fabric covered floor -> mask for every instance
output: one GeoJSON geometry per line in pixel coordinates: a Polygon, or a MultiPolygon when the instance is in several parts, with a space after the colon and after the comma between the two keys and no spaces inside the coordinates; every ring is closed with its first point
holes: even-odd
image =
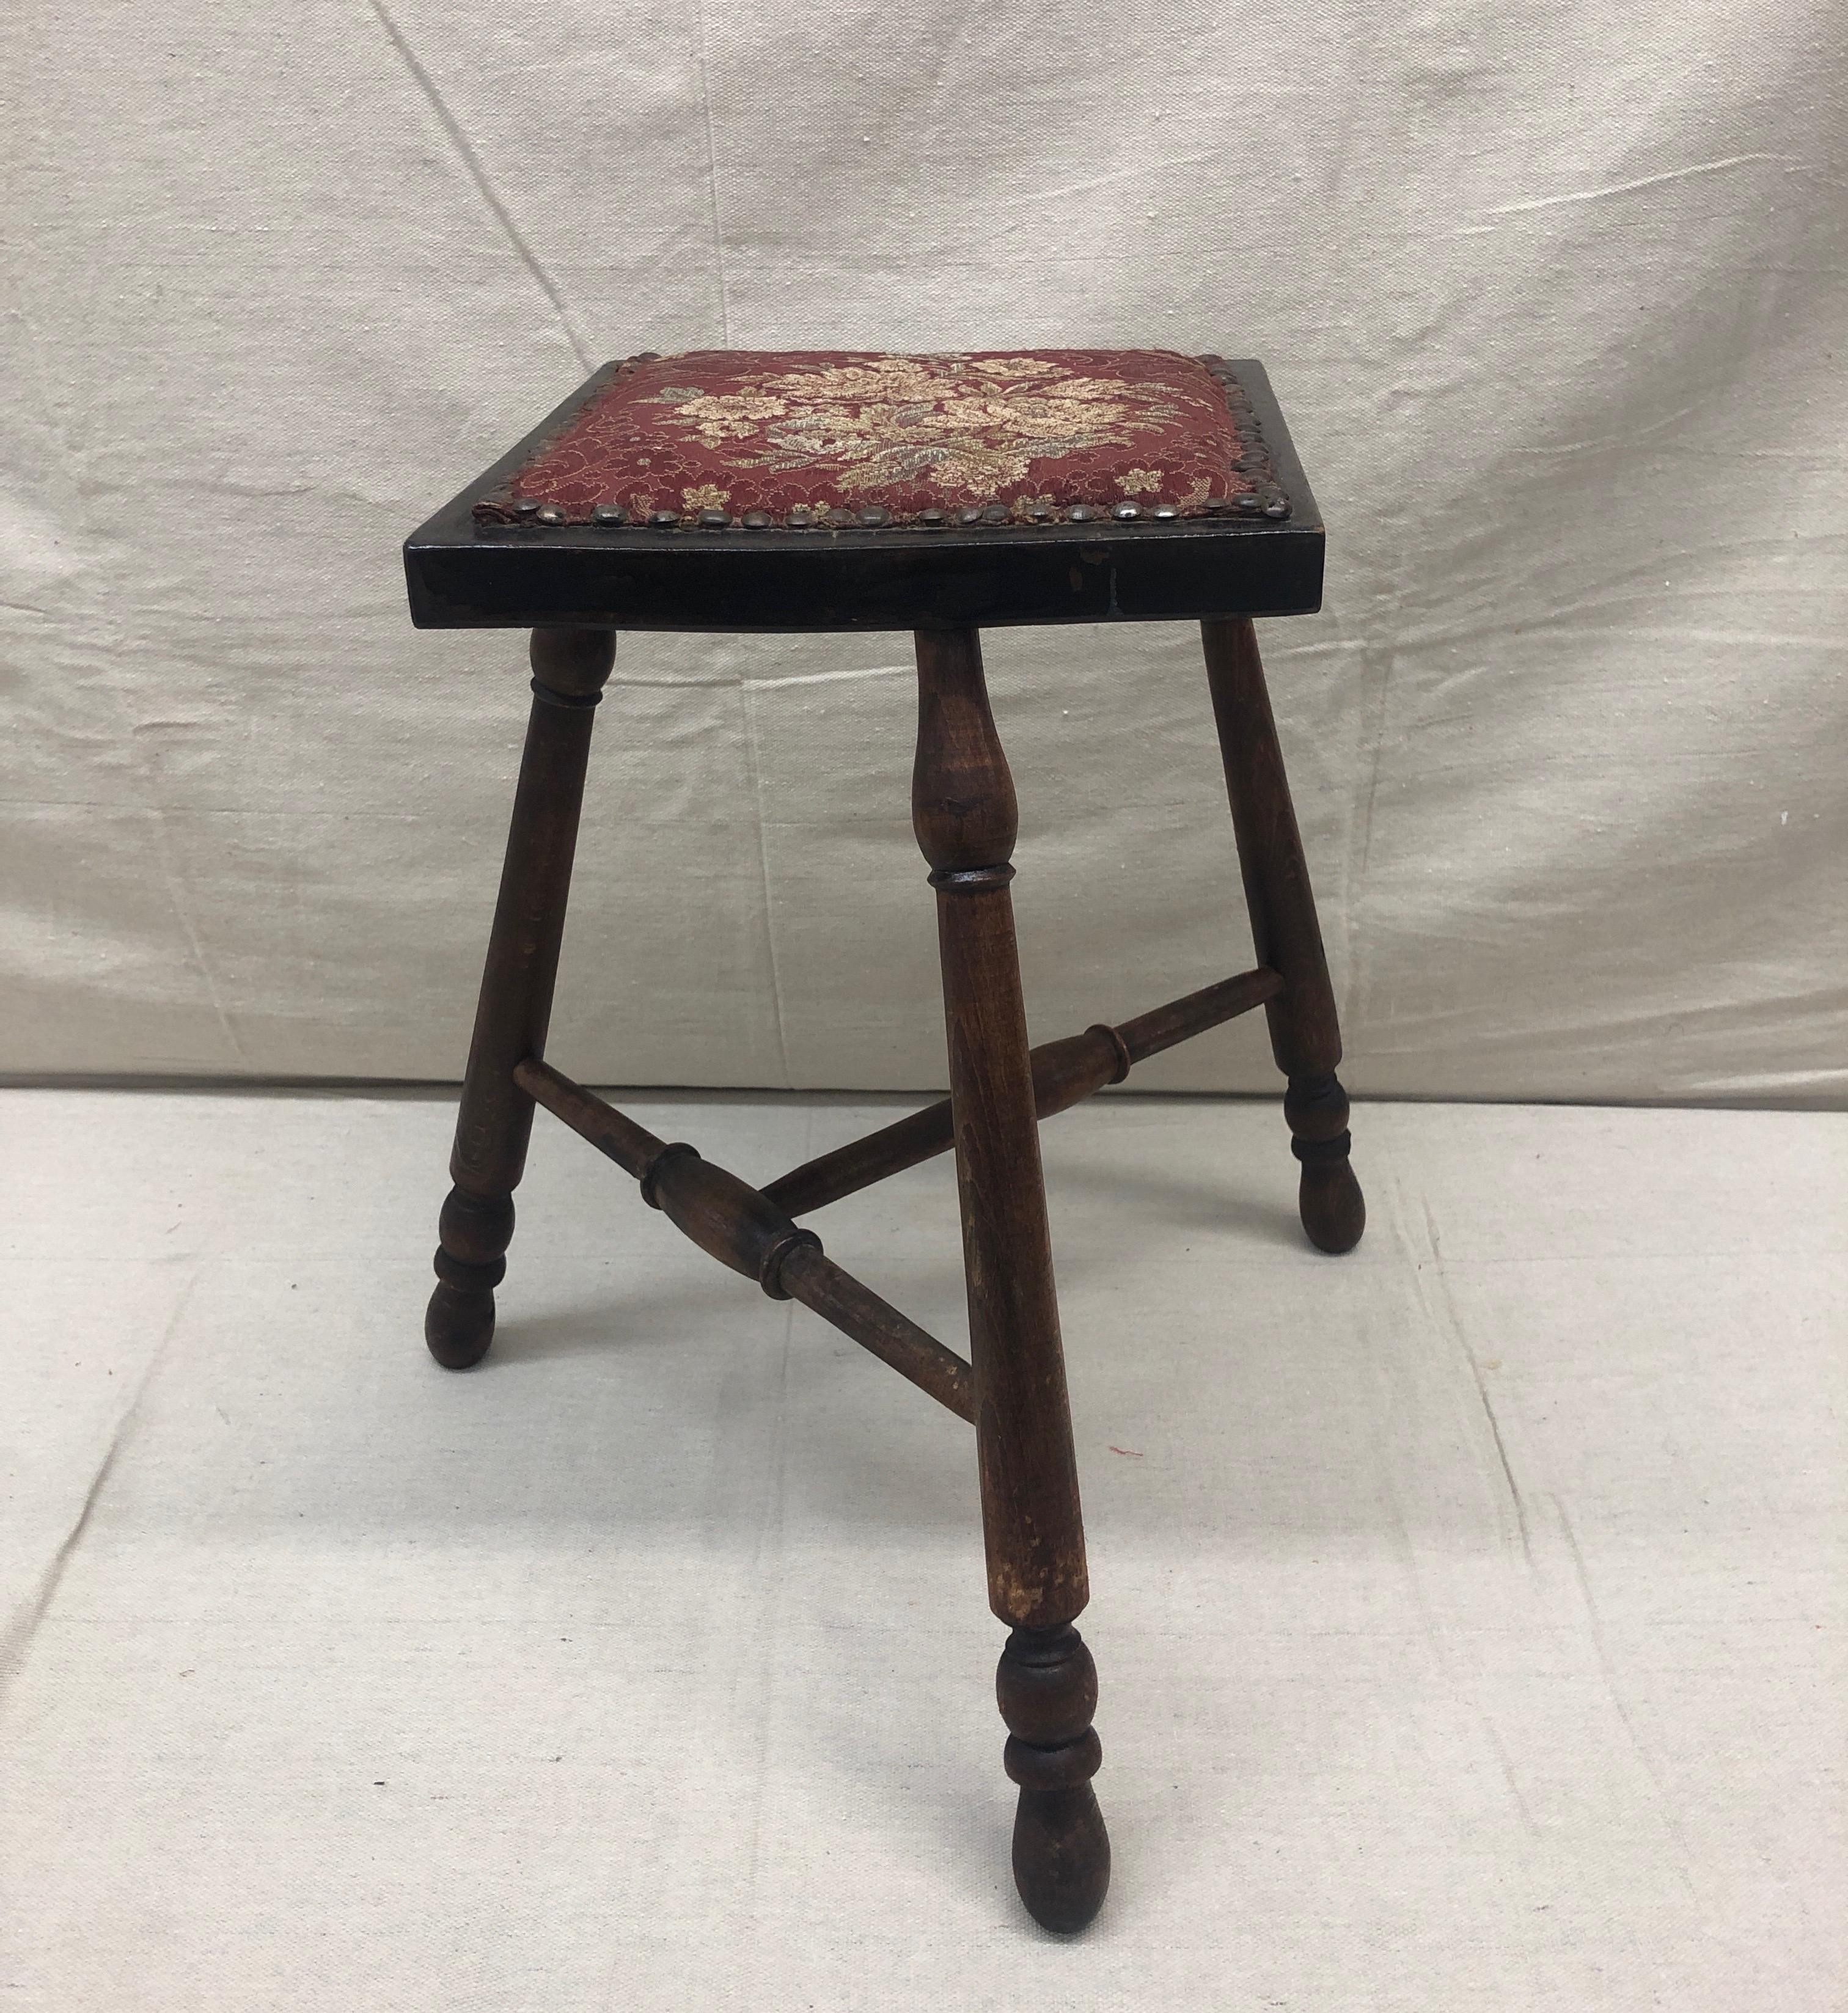
{"type": "MultiPolygon", "coordinates": [[[[1068,1943],[1035,1929],[1011,1894],[1005,1782],[968,1429],[803,1311],[772,1303],[691,1248],[590,1150],[541,1116],[492,1355],[461,1377],[431,1365],[418,1335],[452,1108],[442,1096],[13,1091],[3,1096],[4,1668],[5,2004],[17,2009],[541,2009],[788,2008],[1632,2008],[1818,2013],[1843,2003],[1842,1518],[1848,1118],[1791,1114],[1375,1103],[1355,1113],[1371,1228],[1351,1257],[1318,1258],[1296,1231],[1288,1142],[1274,1104],[1109,1096],[1044,1129],[1087,1518],[1114,1888],[1092,1931],[1068,1943]]],[[[937,1163],[819,1217],[832,1254],[960,1349],[961,1296],[950,1170],[937,1163]]],[[[645,1095],[626,1102],[644,1122],[757,1180],[893,1114],[892,1102],[645,1095]]]]}

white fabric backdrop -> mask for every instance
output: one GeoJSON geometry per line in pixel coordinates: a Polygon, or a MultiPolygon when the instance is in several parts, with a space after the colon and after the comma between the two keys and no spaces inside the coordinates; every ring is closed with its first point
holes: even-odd
{"type": "MultiPolygon", "coordinates": [[[[0,34],[9,292],[0,629],[9,704],[0,765],[5,1070],[451,1077],[462,1060],[526,695],[517,638],[411,633],[402,609],[399,539],[604,357],[645,347],[1156,343],[1266,358],[1331,527],[1327,610],[1264,635],[1359,1090],[1442,1095],[1839,1100],[1845,1087],[1843,817],[1845,55],[1835,5],[1718,0],[1651,16],[1615,4],[1207,8],[762,6],[258,0],[237,9],[84,1],[9,10],[0,34]]],[[[638,638],[625,645],[600,733],[553,1053],[594,1081],[918,1087],[942,1074],[931,910],[906,821],[911,705],[904,638],[827,642],[638,638]]],[[[1249,955],[1193,632],[1167,627],[999,635],[990,670],[1024,804],[1018,898],[1036,1035],[1135,1010],[1237,967],[1249,955]]],[[[1246,1023],[1138,1074],[1152,1085],[1271,1085],[1262,1035],[1246,1023]]]]}

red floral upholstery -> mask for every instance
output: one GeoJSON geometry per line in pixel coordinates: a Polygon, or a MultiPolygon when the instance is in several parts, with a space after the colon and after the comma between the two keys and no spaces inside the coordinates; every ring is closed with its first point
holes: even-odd
{"type": "Polygon", "coordinates": [[[706,351],[631,361],[479,513],[509,518],[520,503],[555,506],[572,523],[620,508],[629,522],[721,513],[732,519],[760,512],[777,524],[806,512],[885,513],[892,522],[999,505],[1021,518],[1084,504],[1106,510],[1128,503],[1189,517],[1253,489],[1239,424],[1222,387],[1198,359],[1163,350],[1051,350],[913,356],[865,352],[706,351]]]}

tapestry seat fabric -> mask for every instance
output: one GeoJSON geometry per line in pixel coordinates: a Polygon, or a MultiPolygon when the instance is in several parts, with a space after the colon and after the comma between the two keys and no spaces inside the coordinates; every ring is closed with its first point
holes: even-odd
{"type": "Polygon", "coordinates": [[[1259,461],[1254,431],[1239,392],[1195,357],[1162,350],[1052,349],[920,355],[870,352],[700,351],[631,359],[478,511],[484,517],[516,517],[541,506],[572,523],[699,518],[784,524],[839,519],[907,524],[981,512],[1031,520],[1085,506],[1102,513],[1128,504],[1163,517],[1210,515],[1253,490],[1259,461]]]}

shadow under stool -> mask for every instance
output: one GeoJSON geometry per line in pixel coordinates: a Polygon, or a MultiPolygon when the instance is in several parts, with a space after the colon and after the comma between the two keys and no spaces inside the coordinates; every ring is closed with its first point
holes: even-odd
{"type": "Polygon", "coordinates": [[[1099,1765],[1095,1664],[1073,1624],[1088,1600],[1085,1556],[1037,1134],[1038,1121],[1123,1078],[1136,1062],[1262,1004],[1285,1092],[1306,1232],[1326,1253],[1352,1249],[1365,1221],[1349,1150],[1335,1005],[1251,618],[1313,613],[1320,605],[1324,533],[1262,368],[1164,351],[1043,351],[932,356],[710,351],[609,364],[406,543],[409,602],[417,626],[530,628],[532,705],[461,1103],[425,1335],[439,1364],[466,1369],[488,1350],[534,1106],[542,1105],[616,1162],[691,1239],[774,1297],[801,1301],[974,1426],[991,1607],[1010,1629],[996,1675],[1008,1775],[1020,1786],[1012,1857],[1021,1896],[1041,1924],[1073,1932],[1096,1915],[1108,1883],[1110,1848],[1091,1781],[1099,1765]],[[938,908],[950,1097],[759,1187],[642,1128],[543,1060],[594,715],[621,630],[802,632],[913,631],[920,685],[912,816],[938,908]],[[983,626],[1198,619],[1258,966],[1124,1022],[1028,1048],[1011,903],[1017,799],[985,688],[978,633],[983,626]],[[800,1218],[874,1182],[953,1147],[956,1158],[970,1335],[967,1362],[840,1268],[800,1218]]]}

